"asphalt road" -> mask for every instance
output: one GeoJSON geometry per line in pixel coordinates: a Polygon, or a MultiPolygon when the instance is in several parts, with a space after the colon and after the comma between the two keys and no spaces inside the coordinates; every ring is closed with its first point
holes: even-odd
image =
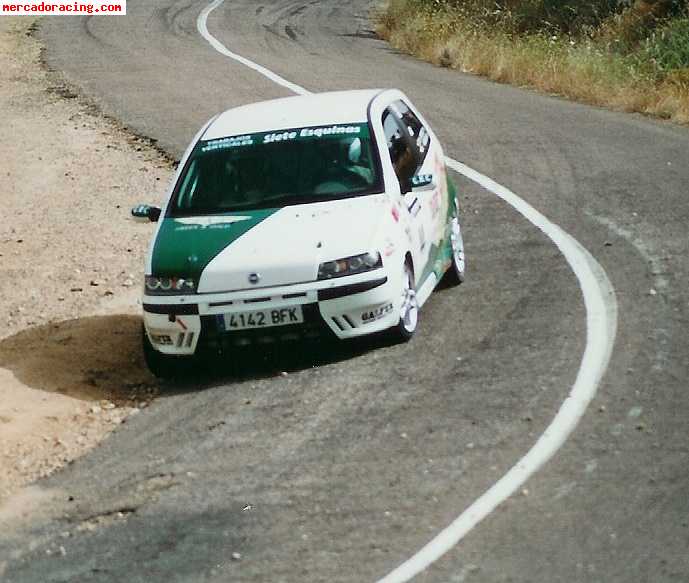
{"type": "MultiPolygon", "coordinates": [[[[565,399],[577,373],[586,338],[584,307],[577,281],[557,249],[538,230],[498,199],[457,175],[462,193],[470,278],[459,290],[438,290],[423,310],[421,331],[410,345],[302,346],[250,357],[207,378],[167,388],[157,404],[134,418],[97,450],[38,486],[53,499],[31,518],[0,534],[0,556],[6,561],[4,582],[163,581],[375,581],[411,555],[474,500],[531,447],[565,399]]],[[[311,90],[396,86],[412,97],[444,141],[447,153],[506,185],[578,239],[602,263],[618,294],[619,324],[616,346],[604,383],[581,425],[556,458],[455,548],[416,580],[447,582],[660,582],[689,580],[689,364],[688,319],[689,131],[663,123],[574,104],[433,67],[397,53],[374,37],[368,17],[372,2],[229,0],[210,17],[209,30],[229,47],[311,90]]],[[[39,32],[47,45],[46,60],[112,115],[178,157],[202,122],[230,106],[289,94],[285,90],[214,51],[196,32],[196,18],[206,2],[129,1],[127,18],[46,18],[39,32]]],[[[142,202],[161,200],[162,192],[142,193],[142,202]]]]}

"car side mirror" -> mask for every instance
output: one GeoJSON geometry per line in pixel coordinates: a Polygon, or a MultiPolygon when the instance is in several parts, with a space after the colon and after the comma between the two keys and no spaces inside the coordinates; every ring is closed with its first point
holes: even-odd
{"type": "Polygon", "coordinates": [[[410,181],[411,185],[411,190],[417,192],[429,191],[434,190],[437,186],[435,179],[433,174],[422,174],[413,176],[410,181]]]}
{"type": "Polygon", "coordinates": [[[131,214],[134,219],[139,222],[158,222],[161,215],[161,208],[154,206],[142,204],[131,209],[131,214]]]}

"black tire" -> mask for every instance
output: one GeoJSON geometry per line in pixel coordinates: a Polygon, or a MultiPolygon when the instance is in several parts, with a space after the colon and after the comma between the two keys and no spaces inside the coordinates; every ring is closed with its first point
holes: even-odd
{"type": "Polygon", "coordinates": [[[466,273],[466,262],[465,257],[463,236],[459,219],[459,214],[455,206],[455,212],[452,219],[451,232],[452,259],[451,264],[445,275],[445,283],[449,286],[457,286],[465,281],[466,273]]]}
{"type": "Polygon", "coordinates": [[[408,260],[404,265],[404,278],[403,289],[400,291],[403,298],[403,304],[400,316],[399,322],[390,329],[390,334],[393,340],[398,343],[408,342],[414,335],[418,327],[420,310],[419,309],[414,280],[414,275],[412,267],[408,260]]]}
{"type": "Polygon", "coordinates": [[[153,347],[147,334],[142,325],[142,340],[144,360],[150,372],[156,377],[160,379],[172,379],[182,376],[189,371],[192,359],[191,357],[177,357],[163,354],[159,352],[153,347]]]}

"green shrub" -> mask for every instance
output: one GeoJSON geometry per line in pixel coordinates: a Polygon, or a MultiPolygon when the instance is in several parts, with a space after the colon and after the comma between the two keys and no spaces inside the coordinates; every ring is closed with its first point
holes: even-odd
{"type": "Polygon", "coordinates": [[[645,52],[660,72],[667,73],[674,70],[689,68],[689,18],[671,20],[666,26],[653,32],[645,42],[645,52]]]}
{"type": "Polygon", "coordinates": [[[531,87],[590,103],[609,106],[620,110],[641,112],[689,124],[689,0],[460,0],[388,0],[387,8],[380,12],[377,30],[396,47],[442,66],[485,76],[499,82],[531,87]]]}
{"type": "Polygon", "coordinates": [[[618,0],[532,0],[524,2],[517,2],[512,10],[518,27],[519,32],[529,32],[543,30],[570,35],[578,35],[594,29],[604,20],[626,6],[618,0]]]}
{"type": "Polygon", "coordinates": [[[493,26],[497,25],[517,34],[540,32],[559,34],[576,35],[594,28],[607,18],[628,8],[632,0],[412,0],[418,7],[431,12],[437,12],[449,8],[493,26]]]}

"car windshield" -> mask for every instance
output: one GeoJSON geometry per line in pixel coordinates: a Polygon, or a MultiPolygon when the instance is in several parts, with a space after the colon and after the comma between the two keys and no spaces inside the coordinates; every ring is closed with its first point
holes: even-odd
{"type": "Polygon", "coordinates": [[[257,133],[199,142],[193,152],[176,187],[169,213],[173,217],[207,215],[308,203],[370,194],[382,191],[378,160],[374,152],[368,124],[359,123],[257,133]]]}

